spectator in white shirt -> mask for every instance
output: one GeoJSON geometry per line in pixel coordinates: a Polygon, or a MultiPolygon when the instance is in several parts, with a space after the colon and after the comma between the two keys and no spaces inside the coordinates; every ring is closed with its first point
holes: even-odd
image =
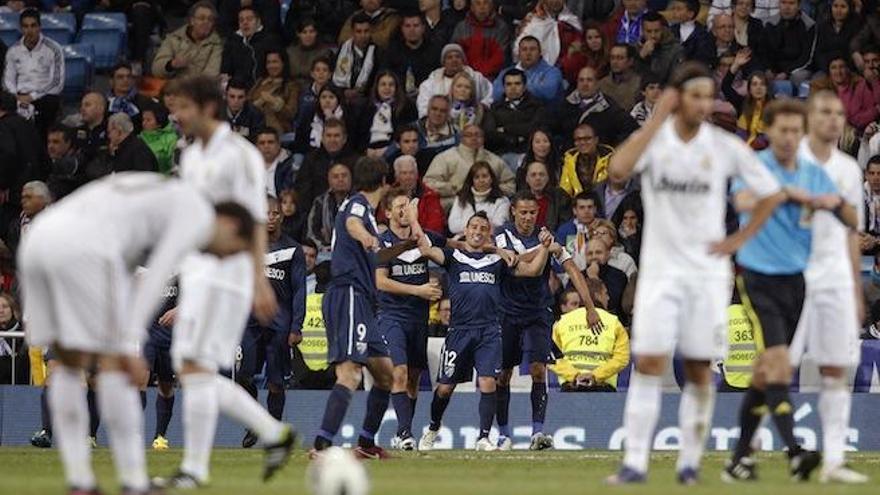
{"type": "Polygon", "coordinates": [[[460,190],[451,207],[448,220],[448,226],[451,234],[456,235],[462,234],[468,221],[476,212],[485,211],[494,229],[507,223],[510,207],[510,202],[501,190],[499,182],[491,166],[486,161],[477,161],[471,167],[460,190]]]}

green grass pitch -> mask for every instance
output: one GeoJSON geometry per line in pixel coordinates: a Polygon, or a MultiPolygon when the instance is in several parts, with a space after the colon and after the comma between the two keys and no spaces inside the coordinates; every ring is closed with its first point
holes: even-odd
{"type": "MultiPolygon", "coordinates": [[[[674,453],[653,454],[649,482],[646,486],[626,487],[604,487],[601,480],[617,468],[621,453],[590,451],[502,452],[441,451],[429,453],[396,453],[393,460],[367,462],[373,495],[514,495],[527,494],[550,495],[622,493],[644,495],[675,493],[757,495],[860,494],[880,494],[880,453],[852,453],[849,457],[852,466],[872,476],[871,484],[860,486],[824,486],[815,481],[805,484],[796,484],[787,479],[782,453],[762,454],[759,458],[761,482],[747,485],[725,485],[719,479],[718,473],[725,457],[721,454],[710,454],[704,464],[702,486],[684,489],[674,483],[674,453]]],[[[287,467],[268,485],[259,481],[263,453],[258,450],[217,449],[212,455],[212,486],[196,493],[207,495],[287,495],[307,493],[304,480],[308,460],[302,451],[297,452],[287,467]]],[[[0,493],[20,495],[63,494],[64,488],[57,451],[28,448],[0,448],[0,493]]],[[[93,460],[105,493],[117,493],[109,450],[97,449],[93,460]]],[[[164,452],[149,452],[150,475],[164,475],[173,472],[182,454],[177,449],[164,452]]]]}

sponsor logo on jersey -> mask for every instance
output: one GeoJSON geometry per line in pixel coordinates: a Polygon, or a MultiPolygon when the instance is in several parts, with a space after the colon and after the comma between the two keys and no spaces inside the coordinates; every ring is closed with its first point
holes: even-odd
{"type": "Polygon", "coordinates": [[[459,277],[459,283],[472,283],[491,284],[495,284],[495,274],[486,272],[460,272],[459,277]]]}
{"type": "Polygon", "coordinates": [[[393,265],[391,268],[391,272],[392,276],[397,277],[417,275],[421,275],[426,273],[427,268],[425,263],[420,263],[416,264],[411,264],[393,265]]]}
{"type": "Polygon", "coordinates": [[[178,288],[175,284],[171,286],[165,286],[162,293],[162,297],[165,298],[176,298],[178,295],[178,288]]]}
{"type": "Polygon", "coordinates": [[[286,271],[284,270],[272,267],[265,267],[265,273],[266,277],[272,280],[284,280],[286,275],[286,271]]]}
{"type": "Polygon", "coordinates": [[[654,190],[660,192],[666,192],[682,194],[695,194],[699,195],[708,194],[711,189],[711,184],[697,180],[680,180],[670,179],[666,177],[661,177],[654,185],[654,190]]]}

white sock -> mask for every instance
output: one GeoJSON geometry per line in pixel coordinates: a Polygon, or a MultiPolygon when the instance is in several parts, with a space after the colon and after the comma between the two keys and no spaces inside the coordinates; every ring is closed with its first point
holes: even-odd
{"type": "Polygon", "coordinates": [[[102,419],[107,428],[113,457],[119,481],[125,487],[135,490],[146,490],[149,486],[146,467],[143,432],[143,412],[141,408],[139,392],[135,386],[131,384],[126,374],[120,371],[100,372],[97,381],[97,397],[102,419]]]}
{"type": "Polygon", "coordinates": [[[703,452],[707,434],[710,430],[715,400],[715,391],[711,385],[704,386],[688,383],[684,387],[679,406],[679,424],[681,431],[681,443],[677,466],[679,471],[687,467],[698,470],[703,452]]]}
{"type": "Polygon", "coordinates": [[[823,436],[823,456],[825,465],[829,467],[836,467],[843,464],[846,445],[846,434],[850,416],[851,404],[851,393],[846,384],[845,379],[841,378],[823,377],[818,406],[819,410],[823,436]]]}
{"type": "Polygon", "coordinates": [[[219,410],[224,414],[229,416],[255,433],[265,443],[272,444],[280,441],[284,431],[284,425],[273,417],[237,383],[223,376],[215,376],[218,394],[219,410]]]}
{"type": "Polygon", "coordinates": [[[624,428],[626,432],[624,465],[642,473],[647,472],[654,431],[660,411],[661,403],[661,377],[646,375],[637,372],[633,372],[626,400],[624,415],[624,428]]]}
{"type": "Polygon", "coordinates": [[[214,373],[198,373],[183,375],[180,379],[183,391],[184,457],[180,469],[185,473],[195,477],[199,481],[204,482],[208,481],[210,457],[213,445],[219,411],[218,406],[218,396],[214,373]]]}
{"type": "Polygon", "coordinates": [[[86,490],[95,489],[96,483],[91,464],[91,449],[88,441],[89,431],[89,417],[85,385],[81,371],[60,364],[52,372],[48,395],[53,427],[53,433],[64,467],[66,479],[69,486],[86,490]]]}

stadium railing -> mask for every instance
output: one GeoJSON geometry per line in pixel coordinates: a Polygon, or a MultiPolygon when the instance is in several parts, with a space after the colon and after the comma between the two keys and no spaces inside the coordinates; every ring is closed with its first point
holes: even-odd
{"type": "MultiPolygon", "coordinates": [[[[12,352],[11,359],[11,384],[16,386],[16,376],[18,353],[18,347],[17,342],[24,339],[25,335],[24,331],[0,331],[0,339],[10,339],[12,352]]],[[[27,386],[27,383],[23,384],[27,386]]]]}

